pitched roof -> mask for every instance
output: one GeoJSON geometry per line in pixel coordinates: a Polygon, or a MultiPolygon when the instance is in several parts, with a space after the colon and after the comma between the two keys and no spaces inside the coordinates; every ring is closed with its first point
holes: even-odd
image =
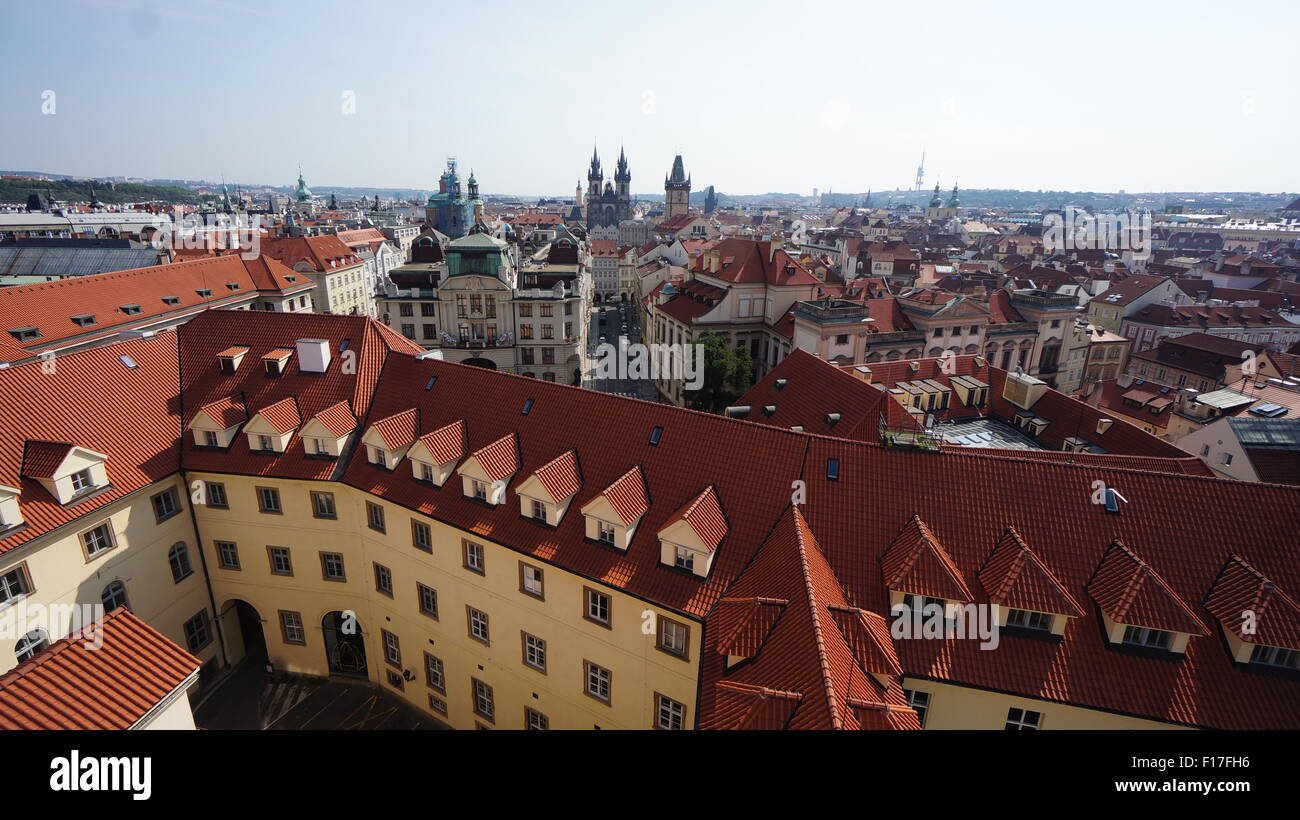
{"type": "Polygon", "coordinates": [[[41,441],[27,441],[23,450],[22,468],[21,475],[28,478],[52,478],[55,472],[74,448],[73,444],[41,441]]]}
{"type": "Polygon", "coordinates": [[[1079,617],[1084,614],[1078,603],[1053,572],[1025,543],[1014,527],[1008,527],[984,566],[979,571],[978,576],[990,602],[1017,609],[1079,617]]]}
{"type": "Polygon", "coordinates": [[[418,435],[419,425],[419,411],[413,408],[373,422],[371,427],[380,437],[389,450],[396,450],[414,443],[418,435]]]}
{"type": "Polygon", "coordinates": [[[275,431],[282,434],[301,426],[302,420],[295,396],[288,396],[258,410],[255,415],[260,417],[272,426],[275,431]]]}
{"type": "Polygon", "coordinates": [[[341,400],[315,414],[313,418],[335,437],[339,438],[353,431],[357,425],[357,421],[346,400],[341,400]]]}
{"type": "Polygon", "coordinates": [[[913,514],[881,558],[881,568],[887,589],[956,601],[971,602],[974,598],[955,563],[919,515],[913,514]]]}
{"type": "Polygon", "coordinates": [[[101,621],[51,644],[48,648],[0,677],[0,729],[122,730],[131,728],[198,670],[201,662],[129,612],[124,606],[107,613],[101,621]]]}
{"type": "Polygon", "coordinates": [[[466,450],[467,429],[465,419],[459,419],[438,429],[422,435],[418,440],[423,443],[438,464],[447,464],[455,462],[464,457],[466,450]]]}
{"type": "Polygon", "coordinates": [[[569,449],[538,469],[533,473],[543,485],[552,498],[558,501],[570,498],[580,490],[582,485],[581,472],[576,450],[569,449]]]}
{"type": "Polygon", "coordinates": [[[1153,568],[1117,539],[1111,542],[1087,588],[1090,595],[1104,614],[1116,623],[1205,636],[1209,634],[1190,608],[1153,568]]]}
{"type": "Polygon", "coordinates": [[[1234,554],[1229,557],[1206,597],[1204,605],[1223,625],[1228,631],[1246,643],[1267,645],[1300,650],[1300,604],[1270,579],[1240,556],[1234,554]]]}
{"type": "Polygon", "coordinates": [[[639,466],[635,466],[619,477],[608,486],[597,493],[597,497],[604,497],[609,503],[625,526],[629,526],[643,516],[649,507],[643,472],[639,466]]]}
{"type": "Polygon", "coordinates": [[[660,531],[679,521],[685,521],[704,546],[711,551],[716,549],[728,531],[728,524],[714,484],[709,486],[680,508],[660,527],[660,531]]]}
{"type": "Polygon", "coordinates": [[[490,481],[501,481],[518,471],[520,463],[518,453],[518,439],[514,433],[510,433],[472,452],[469,457],[476,459],[490,481]]]}

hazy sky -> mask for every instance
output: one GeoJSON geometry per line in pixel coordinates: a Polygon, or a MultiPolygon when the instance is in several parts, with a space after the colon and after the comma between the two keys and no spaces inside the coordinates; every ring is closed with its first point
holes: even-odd
{"type": "Polygon", "coordinates": [[[627,147],[635,192],[661,192],[663,176],[680,150],[699,190],[711,183],[725,193],[883,190],[911,186],[924,147],[927,185],[1108,191],[1221,190],[1300,190],[1300,4],[1294,0],[1227,2],[771,2],[712,0],[636,2],[291,2],[240,0],[42,0],[6,5],[2,39],[8,59],[0,78],[0,168],[75,174],[214,179],[290,185],[301,162],[309,185],[433,188],[448,154],[476,170],[484,193],[568,194],[584,174],[595,140],[610,177],[620,144],[627,147]],[[343,113],[348,91],[356,113],[343,113]]]}

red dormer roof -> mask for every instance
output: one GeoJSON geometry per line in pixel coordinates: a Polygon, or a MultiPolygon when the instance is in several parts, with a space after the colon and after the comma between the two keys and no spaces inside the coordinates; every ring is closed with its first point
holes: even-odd
{"type": "Polygon", "coordinates": [[[466,422],[461,419],[435,430],[420,437],[419,441],[424,444],[436,462],[440,464],[449,464],[457,461],[465,455],[466,447],[466,422]]]}
{"type": "Polygon", "coordinates": [[[1238,555],[1232,555],[1222,569],[1205,601],[1205,607],[1219,619],[1226,629],[1244,642],[1300,650],[1300,605],[1266,576],[1238,555]],[[1248,621],[1254,632],[1248,631],[1248,621]]]}
{"type": "Polygon", "coordinates": [[[881,565],[886,587],[892,590],[971,603],[974,598],[952,558],[920,517],[914,513],[882,557],[881,565]]]}
{"type": "Polygon", "coordinates": [[[39,441],[27,441],[24,446],[22,464],[22,475],[27,478],[46,479],[52,478],[55,472],[74,448],[73,444],[39,441]]]}
{"type": "Polygon", "coordinates": [[[581,473],[576,451],[571,449],[536,470],[534,474],[554,500],[559,501],[570,498],[580,490],[582,482],[581,473]]]}
{"type": "Polygon", "coordinates": [[[225,428],[230,428],[242,423],[248,418],[246,408],[232,396],[229,396],[209,403],[200,408],[201,412],[225,428]]]}
{"type": "Polygon", "coordinates": [[[357,420],[353,415],[346,401],[339,401],[316,414],[314,418],[330,433],[338,439],[353,431],[357,425],[357,420]]]}
{"type": "Polygon", "coordinates": [[[302,422],[300,411],[295,397],[290,396],[264,407],[256,413],[269,423],[276,432],[282,434],[299,427],[302,422]]]}
{"type": "Polygon", "coordinates": [[[1157,572],[1117,539],[1109,545],[1087,588],[1089,594],[1107,617],[1116,623],[1203,636],[1209,634],[1190,608],[1173,590],[1157,572]]]}
{"type": "Polygon", "coordinates": [[[482,467],[490,481],[502,481],[519,470],[519,459],[517,437],[515,433],[511,433],[472,453],[471,457],[477,460],[482,467]]]}
{"type": "Polygon", "coordinates": [[[660,531],[679,521],[685,521],[708,550],[715,550],[728,531],[728,525],[714,486],[710,485],[687,504],[674,513],[661,527],[660,531]]]}
{"type": "Polygon", "coordinates": [[[598,494],[607,500],[625,526],[629,526],[641,518],[650,507],[641,468],[637,466],[629,470],[598,494]]]}
{"type": "Polygon", "coordinates": [[[395,450],[412,444],[415,440],[418,433],[419,423],[419,411],[413,408],[377,421],[372,424],[372,428],[382,438],[388,450],[395,450]]]}
{"type": "Polygon", "coordinates": [[[1011,608],[1079,617],[1084,614],[1078,603],[1047,565],[1028,547],[1014,527],[1008,527],[984,566],[978,573],[978,577],[988,596],[990,602],[1011,608]]]}

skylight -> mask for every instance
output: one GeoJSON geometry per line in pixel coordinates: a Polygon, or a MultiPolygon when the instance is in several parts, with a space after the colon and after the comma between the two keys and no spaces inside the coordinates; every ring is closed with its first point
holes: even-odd
{"type": "Polygon", "coordinates": [[[663,430],[661,426],[657,426],[652,429],[648,443],[652,446],[657,446],[660,440],[663,430]]]}
{"type": "Polygon", "coordinates": [[[427,391],[429,390],[436,384],[438,377],[435,375],[430,377],[424,389],[427,391]]]}
{"type": "Polygon", "coordinates": [[[535,399],[530,398],[525,401],[522,411],[522,415],[528,415],[533,407],[535,399]]]}
{"type": "Polygon", "coordinates": [[[840,473],[840,468],[839,459],[835,458],[828,458],[827,463],[827,479],[833,481],[837,481],[840,473]]]}
{"type": "Polygon", "coordinates": [[[118,357],[121,362],[129,369],[133,370],[138,368],[137,363],[128,355],[123,354],[118,357]]]}

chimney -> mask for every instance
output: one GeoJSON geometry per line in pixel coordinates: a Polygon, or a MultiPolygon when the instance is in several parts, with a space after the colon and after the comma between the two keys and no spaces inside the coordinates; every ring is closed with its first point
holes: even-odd
{"type": "Polygon", "coordinates": [[[328,340],[320,339],[299,339],[296,343],[298,357],[299,371],[307,373],[322,373],[326,372],[331,361],[331,354],[328,340]]]}

